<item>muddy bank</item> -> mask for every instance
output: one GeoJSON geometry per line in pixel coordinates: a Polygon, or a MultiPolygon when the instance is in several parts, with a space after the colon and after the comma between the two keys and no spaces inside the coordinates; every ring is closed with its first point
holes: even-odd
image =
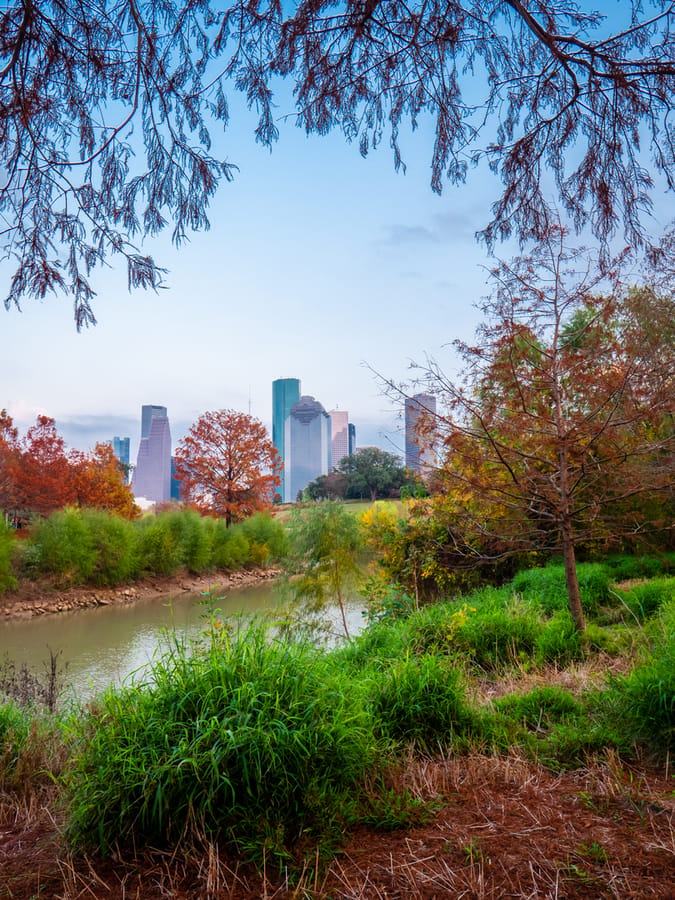
{"type": "Polygon", "coordinates": [[[22,581],[16,589],[0,593],[0,619],[25,618],[90,607],[118,604],[131,604],[137,601],[154,597],[206,591],[214,588],[220,592],[273,580],[278,573],[277,569],[262,567],[235,571],[216,571],[200,576],[196,576],[186,571],[167,577],[154,576],[145,580],[109,588],[100,588],[89,586],[63,587],[47,580],[33,581],[22,581]]]}

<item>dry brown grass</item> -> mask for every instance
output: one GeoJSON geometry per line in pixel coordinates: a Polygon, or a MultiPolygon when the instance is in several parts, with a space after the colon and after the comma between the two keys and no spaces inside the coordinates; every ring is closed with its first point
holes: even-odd
{"type": "Polygon", "coordinates": [[[663,767],[627,765],[612,753],[583,769],[555,773],[517,755],[419,758],[412,753],[389,774],[390,786],[423,800],[436,800],[436,810],[425,824],[386,833],[362,826],[348,836],[342,849],[327,868],[311,852],[295,881],[265,865],[260,873],[244,866],[219,844],[205,840],[189,849],[122,854],[106,860],[68,854],[62,840],[53,791],[45,788],[30,796],[4,795],[0,802],[0,899],[15,900],[42,897],[64,900],[91,898],[155,900],[170,897],[179,900],[367,900],[437,900],[451,898],[672,898],[675,894],[675,798],[669,761],[663,767]]]}

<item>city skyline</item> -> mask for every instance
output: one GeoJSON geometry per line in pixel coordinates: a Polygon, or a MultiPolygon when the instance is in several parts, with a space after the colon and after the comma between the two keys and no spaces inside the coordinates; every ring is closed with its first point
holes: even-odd
{"type": "Polygon", "coordinates": [[[0,383],[0,408],[5,407],[23,432],[40,413],[54,418],[69,447],[85,450],[116,435],[131,436],[133,461],[139,443],[138,409],[150,400],[169,407],[173,437],[177,442],[204,411],[227,408],[251,413],[271,429],[270,382],[286,371],[298,372],[327,409],[348,408],[360,445],[374,445],[403,454],[402,421],[374,373],[398,383],[410,377],[409,360],[424,360],[426,353],[453,363],[447,345],[455,338],[470,339],[479,316],[473,306],[485,292],[485,251],[475,242],[474,232],[489,216],[489,188],[450,189],[440,197],[430,190],[429,154],[434,135],[423,121],[415,134],[402,135],[408,171],[396,174],[390,154],[383,148],[364,158],[338,135],[311,138],[287,127],[272,154],[257,146],[239,118],[237,128],[218,138],[219,149],[240,166],[233,182],[221,188],[210,210],[211,230],[195,234],[177,251],[167,235],[143,242],[142,250],[170,268],[163,290],[128,292],[125,267],[115,264],[93,278],[98,326],[76,333],[69,297],[48,295],[43,302],[27,299],[19,310],[2,311],[4,362],[0,383]]]}

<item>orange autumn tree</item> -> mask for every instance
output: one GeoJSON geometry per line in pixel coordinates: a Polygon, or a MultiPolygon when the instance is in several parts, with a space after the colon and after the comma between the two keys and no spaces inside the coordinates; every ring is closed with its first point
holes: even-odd
{"type": "Polygon", "coordinates": [[[40,414],[35,425],[29,428],[21,445],[20,463],[17,475],[17,507],[27,512],[47,515],[68,505],[74,505],[77,499],[72,469],[67,453],[64,439],[58,434],[54,419],[40,414]]]}
{"type": "Polygon", "coordinates": [[[14,426],[12,418],[4,408],[0,413],[0,511],[7,513],[13,513],[17,506],[17,481],[20,456],[20,450],[18,436],[18,429],[14,426]]]}
{"type": "Polygon", "coordinates": [[[126,518],[133,518],[141,512],[135,503],[132,491],[126,480],[124,468],[115,455],[111,446],[105,443],[97,443],[93,451],[87,454],[76,451],[71,452],[70,459],[77,502],[79,506],[107,510],[126,518]]]}
{"type": "Polygon", "coordinates": [[[558,552],[563,556],[570,611],[579,632],[585,628],[576,568],[577,548],[621,546],[622,540],[651,537],[672,527],[672,492],[675,482],[675,301],[647,287],[625,290],[619,280],[620,260],[612,273],[598,267],[589,253],[565,247],[565,230],[557,225],[531,254],[500,265],[492,272],[496,290],[483,307],[485,317],[473,345],[455,341],[455,347],[464,362],[463,376],[449,378],[435,362],[425,368],[425,381],[444,409],[434,423],[443,439],[444,455],[439,474],[447,499],[448,541],[468,565],[491,565],[496,557],[533,551],[558,552]]]}
{"type": "Polygon", "coordinates": [[[175,455],[176,474],[181,483],[181,498],[201,509],[224,518],[228,526],[272,506],[276,488],[280,485],[280,462],[277,450],[263,424],[250,415],[227,409],[205,412],[192,426],[188,434],[178,445],[175,455]]]}

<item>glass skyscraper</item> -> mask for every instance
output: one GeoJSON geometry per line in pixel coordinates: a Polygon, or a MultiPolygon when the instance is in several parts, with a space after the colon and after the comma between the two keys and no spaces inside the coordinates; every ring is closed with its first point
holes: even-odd
{"type": "Polygon", "coordinates": [[[171,436],[167,408],[162,406],[144,405],[142,409],[141,428],[141,439],[139,447],[136,467],[133,477],[132,488],[135,496],[157,503],[167,502],[171,497],[171,436]]]}
{"type": "Polygon", "coordinates": [[[309,483],[319,476],[328,474],[332,462],[331,445],[331,418],[322,405],[311,396],[304,396],[293,405],[286,421],[285,434],[285,502],[293,502],[309,483]]]}
{"type": "Polygon", "coordinates": [[[292,406],[300,400],[300,380],[296,378],[284,378],[273,381],[273,403],[272,440],[280,456],[282,464],[281,475],[281,483],[278,489],[282,500],[286,501],[285,482],[285,465],[286,455],[285,434],[286,422],[290,414],[292,406]]]}

